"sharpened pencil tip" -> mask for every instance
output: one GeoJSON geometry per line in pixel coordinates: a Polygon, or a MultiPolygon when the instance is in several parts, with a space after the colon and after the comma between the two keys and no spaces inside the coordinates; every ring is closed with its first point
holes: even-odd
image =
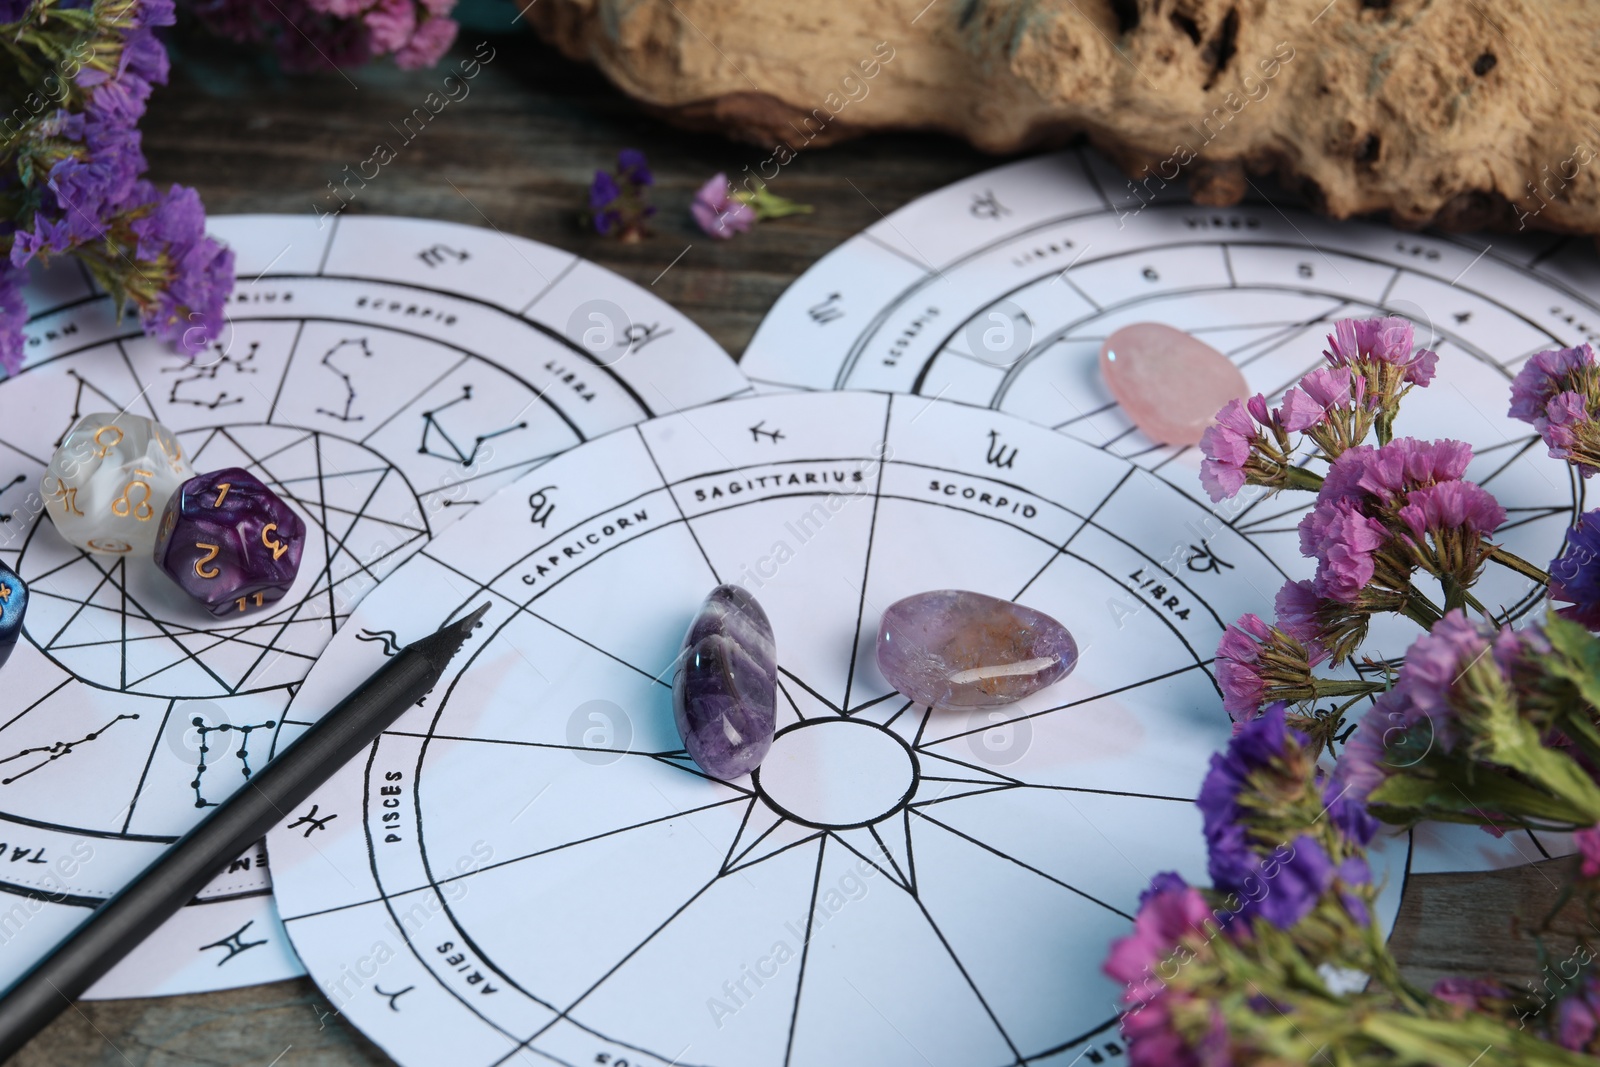
{"type": "Polygon", "coordinates": [[[491,607],[491,602],[485,602],[473,611],[457,620],[446,624],[433,634],[414,643],[412,647],[424,652],[441,673],[460,649],[491,607]]]}

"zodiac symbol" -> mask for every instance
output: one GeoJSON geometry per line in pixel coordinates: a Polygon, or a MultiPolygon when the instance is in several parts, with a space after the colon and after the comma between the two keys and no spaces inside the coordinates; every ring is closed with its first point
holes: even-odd
{"type": "Polygon", "coordinates": [[[374,985],[374,991],[377,995],[388,998],[389,1002],[389,1007],[392,1011],[399,1012],[400,1010],[396,1003],[399,997],[413,990],[415,986],[408,986],[397,992],[391,994],[380,989],[382,988],[374,985]]]}
{"type": "Polygon", "coordinates": [[[297,828],[302,825],[309,825],[302,837],[309,838],[314,831],[326,829],[326,824],[336,818],[338,814],[334,814],[318,819],[316,816],[320,806],[314,803],[307,814],[303,815],[294,822],[287,824],[285,828],[290,829],[297,828]]]}
{"type": "Polygon", "coordinates": [[[363,629],[357,633],[356,640],[366,642],[382,642],[384,655],[392,657],[400,651],[397,632],[390,630],[375,631],[363,629]]]}
{"type": "Polygon", "coordinates": [[[556,505],[548,499],[547,494],[556,487],[552,485],[537,490],[529,496],[528,503],[531,510],[530,521],[546,529],[549,518],[553,515],[556,505]]]}
{"type": "Polygon", "coordinates": [[[125,542],[114,539],[95,538],[88,541],[88,547],[94,551],[108,553],[126,553],[132,550],[132,546],[125,542]]]}
{"type": "Polygon", "coordinates": [[[119,427],[112,425],[102,427],[95,432],[94,441],[100,448],[97,454],[97,458],[104,458],[112,448],[116,447],[122,440],[124,436],[123,432],[119,427]],[[112,441],[102,442],[102,435],[112,431],[117,435],[112,441]]]}
{"type": "Polygon", "coordinates": [[[234,957],[250,949],[267,943],[266,939],[246,942],[242,939],[245,931],[253,924],[254,920],[247,922],[236,931],[217,941],[200,947],[200,951],[212,948],[221,948],[228,952],[226,956],[217,962],[219,967],[234,957]]]}
{"type": "Polygon", "coordinates": [[[808,309],[808,314],[815,323],[822,325],[843,317],[844,311],[838,306],[842,295],[836,291],[828,295],[826,299],[808,309]]]}
{"type": "Polygon", "coordinates": [[[765,420],[761,420],[754,426],[748,428],[752,434],[753,440],[757,442],[764,436],[770,439],[773,445],[785,437],[780,429],[763,429],[765,420]]]}
{"type": "MultiPolygon", "coordinates": [[[[113,500],[112,512],[119,517],[127,517],[131,514],[140,522],[147,521],[153,516],[154,511],[150,501],[152,493],[149,483],[137,478],[128,483],[124,488],[121,496],[113,500]],[[144,492],[143,499],[136,503],[131,500],[129,494],[137,487],[142,488],[144,492]]],[[[153,472],[135,469],[134,474],[148,478],[153,476],[153,472]]]]}
{"type": "Polygon", "coordinates": [[[998,431],[992,430],[988,434],[990,442],[987,452],[986,461],[998,468],[1012,468],[1017,454],[1017,448],[1013,445],[1007,454],[1006,447],[1000,441],[998,431]]]}

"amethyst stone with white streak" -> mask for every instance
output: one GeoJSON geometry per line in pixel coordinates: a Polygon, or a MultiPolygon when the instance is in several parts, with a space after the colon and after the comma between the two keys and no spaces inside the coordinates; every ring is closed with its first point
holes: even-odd
{"type": "Polygon", "coordinates": [[[920,593],[893,603],[884,613],[878,630],[877,657],[881,673],[900,692],[919,704],[946,709],[988,708],[1013,703],[1063,678],[1075,667],[1079,652],[1074,639],[1064,626],[1043,612],[1009,601],[970,591],[943,590],[920,593]]]}
{"type": "Polygon", "coordinates": [[[773,631],[765,612],[750,594],[738,586],[724,584],[713,590],[689,628],[673,682],[673,706],[677,728],[692,759],[708,774],[728,781],[750,772],[762,762],[772,745],[776,724],[777,669],[773,631]]]}

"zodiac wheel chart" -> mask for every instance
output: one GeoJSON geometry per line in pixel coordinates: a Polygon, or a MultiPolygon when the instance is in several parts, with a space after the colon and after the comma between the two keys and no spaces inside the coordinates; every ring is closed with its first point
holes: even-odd
{"type": "MultiPolygon", "coordinates": [[[[1151,320],[1185,330],[1222,351],[1240,367],[1252,389],[1274,399],[1316,365],[1335,319],[1395,314],[1415,323],[1418,342],[1440,354],[1436,381],[1406,397],[1396,431],[1413,437],[1464,439],[1476,452],[1468,475],[1495,491],[1510,515],[1498,538],[1529,559],[1549,559],[1584,503],[1584,486],[1563,463],[1550,459],[1531,428],[1508,417],[1510,379],[1533,352],[1600,340],[1600,267],[1591,245],[1559,237],[1453,236],[1401,232],[1370,222],[1334,222],[1256,199],[1226,210],[1195,206],[1153,182],[1137,187],[1090,152],[1067,151],[992,169],[915,200],[830,252],[786,291],[763,321],[740,364],[759,389],[878,389],[960,400],[1027,418],[1147,469],[1210,509],[1210,519],[1247,535],[1287,578],[1309,578],[1313,564],[1299,553],[1296,527],[1310,496],[1249,496],[1213,507],[1199,484],[1199,450],[1159,446],[1139,431],[1115,403],[1100,377],[1097,354],[1106,337],[1122,325],[1151,320]]],[[[1534,861],[1565,841],[1524,836],[1492,848],[1459,828],[1431,827],[1417,869],[1437,870],[1534,861]]],[[[1499,568],[1490,568],[1486,602],[1514,613],[1538,608],[1540,590],[1499,568]]],[[[1392,657],[1403,651],[1417,631],[1404,623],[1373,632],[1378,646],[1392,657]]],[[[1251,610],[1270,610],[1274,584],[1251,610]]]]}
{"type": "MultiPolygon", "coordinates": [[[[381,664],[385,650],[355,640],[351,628],[393,624],[408,641],[487,601],[490,612],[434,692],[314,795],[270,840],[280,912],[308,971],[342,1013],[403,1064],[616,1063],[721,1067],[1118,1063],[1115,986],[1098,971],[1110,939],[1127,931],[1141,889],[1162,869],[1202,878],[1206,861],[1196,797],[1209,757],[1230,735],[1210,666],[1220,632],[1277,573],[1258,544],[1228,527],[1197,540],[1201,505],[1123,458],[1000,412],[929,398],[845,391],[743,398],[658,418],[577,447],[539,472],[570,505],[536,541],[510,534],[517,502],[502,496],[421,550],[363,603],[295,698],[320,704],[381,664]],[[974,589],[1046,611],[1073,631],[1082,655],[1067,679],[1012,706],[966,713],[931,711],[897,695],[875,665],[877,618],[897,598],[937,587],[974,589]],[[755,773],[724,783],[699,772],[676,735],[669,693],[681,638],[706,592],[721,581],[741,583],[772,618],[779,666],[778,730],[770,753],[755,773]]],[[[1377,853],[1387,890],[1379,908],[1391,922],[1403,883],[1404,851],[1377,853]]]]}
{"type": "MultiPolygon", "coordinates": [[[[324,223],[285,216],[214,218],[213,231],[236,251],[239,278],[222,338],[191,362],[146,338],[70,265],[36,275],[30,285],[25,368],[0,383],[0,555],[30,586],[25,638],[5,670],[9,698],[0,737],[0,888],[21,899],[26,921],[0,954],[0,977],[13,976],[310,723],[286,709],[309,668],[364,594],[425,543],[499,488],[586,439],[664,411],[740,393],[748,388],[732,361],[693,323],[633,284],[558,249],[465,226],[371,217],[324,223]],[[52,450],[80,415],[125,409],[168,425],[195,469],[247,468],[300,514],[308,531],[295,587],[277,604],[216,620],[159,572],[150,559],[80,551],[59,536],[42,510],[36,487],[52,450]]],[[[245,984],[300,973],[271,908],[265,851],[252,850],[200,897],[231,906],[187,908],[170,938],[157,934],[95,989],[98,995],[142,995],[245,984]]],[[[527,525],[548,517],[549,503],[532,483],[521,496],[527,525]]],[[[360,638],[382,644],[394,637],[381,629],[360,638]]]]}

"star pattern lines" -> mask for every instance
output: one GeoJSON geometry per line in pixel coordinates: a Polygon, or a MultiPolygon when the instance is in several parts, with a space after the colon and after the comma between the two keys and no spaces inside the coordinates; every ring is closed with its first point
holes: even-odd
{"type": "Polygon", "coordinates": [[[198,470],[237,466],[251,471],[299,512],[308,529],[305,559],[294,592],[269,610],[241,617],[238,623],[214,620],[139,561],[82,552],[35,529],[21,560],[34,600],[27,622],[28,637],[66,670],[101,688],[169,698],[224,697],[299,683],[358,599],[429,535],[422,508],[401,474],[375,454],[348,440],[320,432],[267,425],[192,431],[180,437],[198,470]]]}

